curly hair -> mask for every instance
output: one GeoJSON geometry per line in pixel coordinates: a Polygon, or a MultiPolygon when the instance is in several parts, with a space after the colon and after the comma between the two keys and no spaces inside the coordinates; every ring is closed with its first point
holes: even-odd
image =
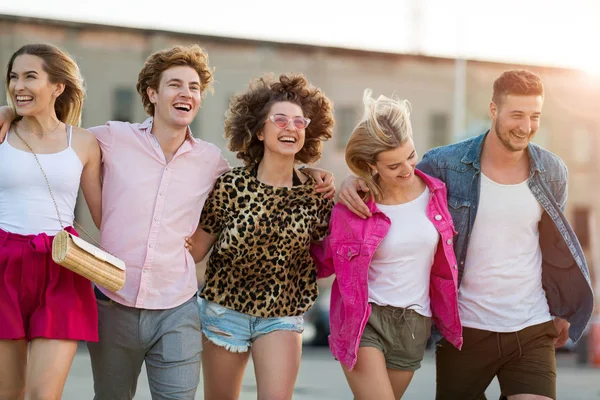
{"type": "Polygon", "coordinates": [[[264,144],[258,139],[258,135],[263,129],[273,104],[279,102],[291,102],[301,107],[305,117],[312,120],[305,132],[305,142],[303,147],[295,156],[296,162],[309,164],[317,161],[321,156],[323,142],[331,138],[334,121],[332,105],[330,101],[320,89],[312,86],[302,74],[289,73],[280,75],[278,80],[271,75],[251,80],[248,90],[232,97],[230,101],[230,105],[225,117],[225,137],[229,141],[228,145],[230,150],[237,153],[237,158],[242,160],[246,166],[258,164],[262,159],[264,154],[264,144]]]}
{"type": "Polygon", "coordinates": [[[153,53],[147,59],[142,69],[139,73],[136,88],[142,99],[145,110],[148,115],[153,116],[155,109],[154,105],[150,100],[146,89],[152,88],[158,91],[159,84],[163,72],[172,67],[177,66],[189,66],[197,72],[200,78],[200,90],[203,96],[207,90],[212,91],[213,75],[214,69],[209,66],[207,53],[197,45],[192,45],[187,47],[179,46],[153,53]]]}
{"type": "MultiPolygon", "coordinates": [[[[75,126],[79,126],[81,122],[82,111],[86,93],[83,80],[78,66],[71,56],[60,48],[50,44],[29,44],[23,46],[12,55],[7,66],[6,75],[6,83],[7,103],[12,109],[15,115],[17,115],[14,103],[9,91],[10,75],[16,58],[21,55],[31,55],[39,57],[43,60],[43,70],[48,74],[48,78],[51,83],[62,83],[65,87],[63,92],[57,97],[54,107],[58,119],[66,124],[75,126]]],[[[22,118],[18,115],[17,119],[22,118]]]]}

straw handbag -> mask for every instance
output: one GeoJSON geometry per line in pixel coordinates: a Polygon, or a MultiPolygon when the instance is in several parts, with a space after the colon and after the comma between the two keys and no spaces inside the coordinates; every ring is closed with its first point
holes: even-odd
{"type": "MultiPolygon", "coordinates": [[[[62,230],[55,236],[52,246],[52,257],[54,262],[113,292],[115,292],[122,288],[125,282],[126,274],[126,267],[124,262],[105,251],[66,231],[61,218],[60,213],[47,177],[43,168],[36,154],[26,141],[13,128],[13,131],[19,138],[29,149],[34,156],[46,181],[50,195],[52,198],[62,230]]],[[[95,242],[101,247],[81,226],[75,222],[78,226],[91,240],[95,242]]]]}

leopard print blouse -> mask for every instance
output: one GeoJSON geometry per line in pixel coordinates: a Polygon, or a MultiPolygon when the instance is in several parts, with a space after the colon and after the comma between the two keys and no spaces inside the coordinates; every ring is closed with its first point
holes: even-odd
{"type": "Polygon", "coordinates": [[[275,187],[264,184],[257,180],[249,168],[238,167],[222,175],[217,181],[203,208],[199,226],[205,231],[218,236],[207,264],[205,286],[200,294],[203,298],[239,312],[260,317],[302,316],[312,305],[318,296],[316,267],[309,253],[310,243],[320,241],[328,234],[328,223],[333,203],[331,199],[324,199],[322,194],[316,192],[314,180],[310,178],[302,185],[287,187],[275,187]]]}

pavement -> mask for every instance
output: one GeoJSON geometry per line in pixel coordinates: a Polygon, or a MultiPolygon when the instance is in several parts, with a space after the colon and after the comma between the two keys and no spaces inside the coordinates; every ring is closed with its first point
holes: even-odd
{"type": "MultiPolygon", "coordinates": [[[[295,389],[294,400],[341,400],[352,399],[352,395],[347,385],[339,363],[334,360],[327,348],[304,347],[303,358],[295,389]]],[[[557,358],[557,384],[558,400],[600,400],[600,369],[576,365],[574,353],[558,353],[557,358]]],[[[82,346],[76,355],[63,395],[63,400],[78,400],[93,399],[93,382],[89,358],[86,347],[82,346]]],[[[417,371],[404,397],[408,400],[433,400],[435,391],[435,368],[433,352],[427,351],[421,369],[417,371]]],[[[246,369],[240,400],[256,399],[256,388],[251,360],[246,369]]],[[[151,400],[145,369],[142,370],[135,399],[151,400]]],[[[486,393],[489,400],[499,399],[498,383],[494,381],[486,393]]],[[[201,382],[195,399],[203,399],[201,382]]]]}

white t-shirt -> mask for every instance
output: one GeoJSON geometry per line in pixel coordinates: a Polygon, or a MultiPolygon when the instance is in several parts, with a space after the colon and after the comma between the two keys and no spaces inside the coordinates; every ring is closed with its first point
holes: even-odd
{"type": "Polygon", "coordinates": [[[427,216],[426,211],[430,197],[430,192],[428,188],[417,198],[407,203],[396,205],[385,205],[377,204],[378,209],[391,219],[391,226],[389,231],[374,254],[368,273],[369,301],[381,305],[387,305],[413,309],[420,314],[426,316],[431,316],[429,292],[431,269],[439,238],[439,234],[434,226],[427,216]]]}
{"type": "Polygon", "coordinates": [[[466,264],[459,292],[459,312],[463,326],[496,332],[515,332],[530,326],[549,321],[551,317],[542,283],[542,261],[538,227],[543,211],[541,206],[531,192],[526,181],[515,185],[501,185],[481,174],[480,201],[466,256],[466,264]]]}

